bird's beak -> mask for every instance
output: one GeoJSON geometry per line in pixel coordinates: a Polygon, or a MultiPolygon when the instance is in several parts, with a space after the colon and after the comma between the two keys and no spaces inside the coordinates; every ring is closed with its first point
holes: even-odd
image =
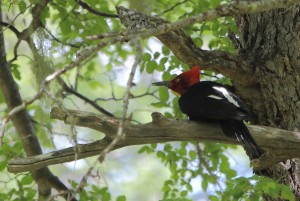
{"type": "Polygon", "coordinates": [[[161,81],[163,82],[158,82],[152,83],[152,85],[157,86],[162,86],[169,87],[170,82],[168,81],[161,81]]]}

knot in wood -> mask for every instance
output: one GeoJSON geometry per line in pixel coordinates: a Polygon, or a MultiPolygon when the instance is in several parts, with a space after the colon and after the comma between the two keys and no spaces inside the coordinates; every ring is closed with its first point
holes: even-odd
{"type": "Polygon", "coordinates": [[[150,25],[148,18],[148,16],[142,13],[134,11],[135,10],[130,10],[124,7],[120,6],[119,5],[116,9],[122,24],[129,30],[137,30],[145,28],[151,28],[156,26],[150,25]]]}
{"type": "Polygon", "coordinates": [[[161,113],[157,112],[154,112],[151,114],[152,118],[152,122],[155,124],[159,124],[161,125],[166,123],[167,121],[168,123],[168,119],[164,117],[161,113]]]}

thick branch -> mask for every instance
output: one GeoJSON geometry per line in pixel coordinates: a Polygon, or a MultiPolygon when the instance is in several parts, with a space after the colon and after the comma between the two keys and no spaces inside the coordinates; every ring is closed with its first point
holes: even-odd
{"type": "MultiPolygon", "coordinates": [[[[172,31],[160,35],[156,35],[157,38],[174,53],[174,55],[182,61],[192,66],[196,64],[201,65],[201,68],[215,71],[233,79],[237,82],[241,83],[244,85],[252,85],[257,82],[254,78],[251,66],[244,62],[238,60],[238,57],[226,52],[222,51],[208,51],[197,48],[192,39],[184,33],[184,31],[180,29],[172,31]]],[[[137,12],[127,9],[123,7],[118,7],[117,9],[122,23],[130,30],[135,30],[143,28],[148,28],[146,29],[154,28],[160,25],[168,24],[169,25],[174,25],[158,17],[145,15],[145,14],[137,12]]]]}
{"type": "MultiPolygon", "coordinates": [[[[97,155],[110,143],[117,131],[119,122],[114,118],[107,117],[86,112],[71,110],[62,110],[57,108],[53,108],[51,114],[51,118],[62,120],[67,124],[69,124],[86,127],[96,130],[105,134],[106,136],[104,139],[87,144],[77,145],[76,149],[73,147],[37,156],[15,159],[9,162],[8,168],[10,172],[20,172],[32,170],[50,165],[62,163],[97,155]],[[77,154],[73,150],[78,150],[77,154]]],[[[238,144],[236,140],[225,137],[218,125],[201,122],[194,122],[182,120],[173,120],[164,118],[160,113],[152,113],[153,122],[147,124],[137,125],[129,123],[124,123],[124,132],[126,135],[125,139],[119,142],[114,148],[115,149],[127,146],[154,143],[160,143],[172,141],[197,141],[201,142],[210,141],[218,143],[238,144]]],[[[263,169],[286,159],[300,157],[300,133],[287,131],[269,127],[259,126],[248,126],[258,145],[267,152],[260,158],[252,161],[253,165],[256,170],[263,169]]]]}
{"type": "Polygon", "coordinates": [[[269,1],[265,0],[266,1],[234,1],[231,3],[203,13],[174,23],[170,23],[158,17],[150,16],[127,9],[123,7],[117,7],[117,10],[122,23],[130,30],[138,30],[146,28],[150,30],[139,35],[143,38],[146,37],[151,33],[155,36],[165,45],[172,50],[173,53],[182,61],[190,65],[199,64],[206,68],[223,74],[228,77],[245,86],[253,85],[257,83],[253,74],[253,68],[247,63],[235,56],[223,51],[205,51],[197,48],[191,39],[180,29],[187,26],[211,20],[225,16],[234,16],[242,14],[265,11],[276,8],[286,7],[294,3],[299,3],[299,0],[292,0],[288,1],[284,0],[273,0],[269,1]]]}
{"type": "MultiPolygon", "coordinates": [[[[0,88],[4,96],[7,107],[10,112],[18,107],[23,104],[17,85],[14,80],[12,76],[9,64],[6,59],[3,34],[1,26],[0,28],[0,88]]],[[[39,142],[35,133],[34,127],[32,123],[31,119],[26,109],[21,109],[11,117],[14,126],[22,142],[25,151],[27,156],[31,156],[41,154],[42,152],[39,142]]],[[[51,187],[55,188],[59,191],[68,191],[67,187],[55,176],[51,172],[46,166],[42,168],[38,168],[34,170],[30,170],[34,179],[38,185],[40,198],[49,196],[51,193],[51,187]]],[[[38,3],[34,8],[38,12],[40,13],[42,9],[46,6],[48,1],[45,0],[38,3]]],[[[1,1],[0,4],[0,21],[2,21],[1,8],[1,1]]],[[[67,193],[63,196],[66,198],[68,197],[69,193],[67,193]]]]}

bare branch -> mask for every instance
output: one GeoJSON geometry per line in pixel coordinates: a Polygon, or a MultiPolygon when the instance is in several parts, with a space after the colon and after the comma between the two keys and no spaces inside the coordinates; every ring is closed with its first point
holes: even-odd
{"type": "Polygon", "coordinates": [[[136,53],[135,61],[133,65],[128,79],[127,84],[126,90],[124,94],[123,107],[122,118],[119,124],[117,134],[114,138],[110,145],[105,148],[101,153],[99,156],[99,160],[103,160],[105,155],[113,149],[117,144],[117,143],[125,137],[124,126],[126,119],[129,102],[130,96],[130,90],[133,84],[133,81],[136,70],[141,61],[142,50],[139,38],[132,42],[135,45],[137,54],[136,53]]]}
{"type": "Polygon", "coordinates": [[[114,117],[114,115],[108,111],[98,105],[95,101],[91,100],[75,90],[71,87],[69,87],[65,82],[61,83],[63,84],[63,89],[64,87],[65,91],[70,93],[83,100],[88,103],[100,112],[101,112],[106,115],[112,117],[114,117]]]}
{"type": "MultiPolygon", "coordinates": [[[[29,104],[33,99],[23,102],[20,95],[16,84],[12,76],[9,64],[6,59],[4,43],[4,39],[2,30],[2,26],[0,26],[1,30],[0,31],[0,88],[4,96],[7,107],[10,112],[6,120],[11,119],[14,126],[22,143],[27,156],[31,156],[41,154],[42,150],[36,135],[30,116],[25,108],[26,104],[29,104]]],[[[68,189],[57,177],[53,175],[51,171],[46,167],[34,170],[30,170],[31,173],[38,186],[38,192],[40,198],[45,198],[51,194],[51,188],[54,188],[59,191],[67,191],[68,189]]],[[[49,1],[45,0],[41,0],[32,8],[36,15],[37,19],[40,19],[40,14],[43,9],[49,1]]],[[[0,0],[0,21],[2,21],[1,2],[0,0]]],[[[28,43],[29,41],[29,35],[25,36],[25,37],[28,43]]],[[[21,36],[24,31],[18,35],[20,41],[21,36]]],[[[63,196],[66,198],[68,197],[69,193],[68,193],[63,196]]],[[[76,200],[75,198],[71,200],[76,200]]],[[[37,94],[38,96],[41,94],[37,94]]]]}
{"type": "Polygon", "coordinates": [[[11,112],[9,116],[11,116],[22,110],[26,108],[26,106],[32,103],[41,98],[43,94],[45,91],[47,85],[52,81],[57,78],[64,73],[80,65],[81,63],[89,58],[100,49],[108,45],[123,41],[123,39],[121,38],[115,38],[117,39],[112,39],[108,41],[105,41],[94,46],[89,47],[84,49],[76,54],[76,60],[75,60],[67,65],[61,69],[58,70],[47,76],[43,82],[41,84],[39,91],[33,96],[27,100],[25,100],[22,104],[18,106],[11,112]]]}
{"type": "Polygon", "coordinates": [[[75,48],[80,48],[80,45],[73,44],[64,42],[65,41],[62,41],[53,35],[50,30],[48,30],[44,25],[43,27],[46,31],[53,39],[54,40],[57,42],[62,44],[65,45],[75,48]]]}
{"type": "Polygon", "coordinates": [[[177,3],[168,9],[157,15],[160,16],[166,13],[171,11],[177,7],[178,6],[187,2],[188,1],[190,0],[185,0],[181,2],[179,2],[177,3]]]}
{"type": "Polygon", "coordinates": [[[18,37],[18,36],[20,33],[16,27],[15,27],[10,23],[11,24],[4,22],[2,22],[1,20],[0,25],[5,27],[9,29],[18,37]]]}
{"type": "MultiPolygon", "coordinates": [[[[161,143],[173,141],[197,141],[201,142],[210,141],[218,143],[238,144],[236,140],[225,137],[218,125],[202,122],[194,122],[183,120],[175,120],[167,119],[159,113],[152,113],[153,122],[137,125],[126,122],[124,124],[124,133],[126,133],[126,138],[118,143],[113,149],[114,150],[122,147],[136,145],[154,143],[161,143]]],[[[296,158],[300,157],[300,133],[278,129],[270,127],[252,125],[248,127],[258,145],[264,149],[266,153],[258,159],[252,161],[255,170],[264,169],[272,165],[290,158],[296,158]]],[[[87,144],[79,144],[78,147],[77,159],[80,159],[97,155],[109,145],[117,132],[120,122],[114,118],[107,117],[86,112],[71,110],[65,111],[54,107],[51,112],[51,118],[61,120],[68,124],[74,124],[78,126],[87,127],[106,134],[104,139],[87,144]]],[[[66,149],[60,150],[45,154],[31,157],[15,159],[9,162],[8,170],[11,172],[20,172],[32,170],[47,166],[75,160],[74,148],[71,147],[66,149]]]]}
{"type": "Polygon", "coordinates": [[[94,165],[91,166],[88,171],[82,179],[78,187],[77,186],[77,191],[79,191],[86,182],[88,177],[90,177],[90,176],[98,161],[103,161],[105,156],[118,145],[119,142],[125,138],[124,126],[126,119],[129,102],[130,96],[130,90],[132,86],[135,73],[137,68],[141,61],[142,50],[141,45],[139,39],[134,40],[133,42],[136,47],[137,55],[136,53],[135,61],[132,67],[128,80],[126,90],[124,95],[123,106],[122,118],[119,123],[118,126],[117,132],[112,141],[102,150],[98,156],[97,161],[95,161],[94,165]]]}
{"type": "Polygon", "coordinates": [[[96,15],[104,17],[117,18],[119,18],[119,16],[115,14],[110,14],[101,12],[96,10],[91,7],[86,3],[80,0],[78,1],[76,0],[77,3],[83,8],[96,15]]]}

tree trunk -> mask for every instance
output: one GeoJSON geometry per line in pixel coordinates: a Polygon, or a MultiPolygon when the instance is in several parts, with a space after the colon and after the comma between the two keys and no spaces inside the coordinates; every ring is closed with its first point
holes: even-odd
{"type": "MultiPolygon", "coordinates": [[[[289,130],[299,130],[300,126],[300,79],[299,75],[300,69],[300,37],[299,33],[300,29],[300,6],[298,5],[289,8],[272,10],[272,11],[241,16],[237,18],[237,22],[239,30],[239,39],[241,43],[241,48],[239,51],[239,56],[248,62],[253,66],[253,70],[259,81],[259,86],[253,86],[253,88],[258,89],[261,96],[257,96],[260,100],[240,94],[251,103],[256,123],[263,125],[271,126],[289,130]]],[[[300,200],[300,173],[299,169],[300,159],[292,159],[281,163],[260,173],[278,180],[282,183],[289,185],[294,192],[297,200],[300,200]]]]}

